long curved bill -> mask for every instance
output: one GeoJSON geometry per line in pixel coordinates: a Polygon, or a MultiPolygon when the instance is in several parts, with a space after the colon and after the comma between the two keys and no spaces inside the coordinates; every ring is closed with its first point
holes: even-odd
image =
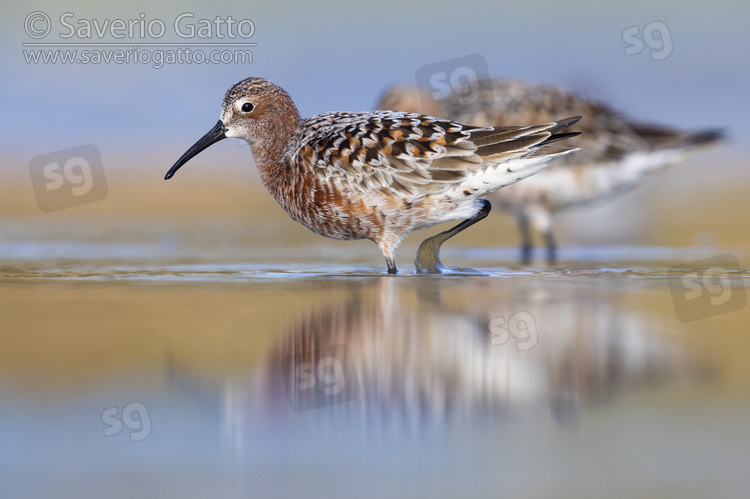
{"type": "Polygon", "coordinates": [[[213,144],[221,140],[226,138],[226,131],[227,129],[220,119],[213,128],[201,138],[182,155],[166,174],[164,178],[166,180],[170,179],[176,172],[182,166],[199,153],[213,144]]]}

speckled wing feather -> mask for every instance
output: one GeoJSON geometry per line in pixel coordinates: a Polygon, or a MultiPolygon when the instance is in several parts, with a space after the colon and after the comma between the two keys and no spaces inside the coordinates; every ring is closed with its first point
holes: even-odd
{"type": "Polygon", "coordinates": [[[432,100],[428,91],[405,85],[394,86],[381,97],[377,107],[402,111],[414,111],[429,109],[448,119],[480,126],[501,126],[519,123],[542,123],[556,120],[562,116],[584,116],[584,120],[569,130],[582,133],[568,144],[582,148],[575,154],[564,157],[555,162],[555,168],[566,165],[610,165],[615,167],[630,155],[667,150],[691,149],[697,146],[711,145],[725,137],[722,130],[709,130],[687,131],[673,128],[633,122],[622,114],[605,104],[553,86],[532,84],[512,79],[486,78],[474,82],[469,94],[455,92],[444,99],[432,100]]]}
{"type": "Polygon", "coordinates": [[[620,114],[604,104],[580,97],[575,94],[552,86],[536,85],[516,80],[491,78],[475,81],[470,92],[466,95],[455,92],[446,98],[435,101],[429,98],[429,92],[402,85],[394,87],[383,95],[377,106],[386,109],[396,109],[402,111],[416,111],[420,109],[433,109],[440,115],[459,122],[471,123],[476,126],[503,126],[521,123],[543,123],[557,120],[563,116],[584,116],[584,120],[570,129],[582,135],[569,143],[582,149],[575,154],[564,157],[555,163],[556,167],[566,164],[603,163],[621,161],[629,152],[649,150],[649,143],[636,133],[620,114]]]}
{"type": "Polygon", "coordinates": [[[578,121],[574,119],[528,127],[476,127],[418,114],[384,111],[361,113],[325,113],[305,120],[301,128],[307,132],[296,143],[296,163],[305,169],[323,176],[327,180],[343,184],[348,188],[364,193],[372,190],[385,188],[403,197],[446,190],[471,174],[528,154],[536,147],[544,143],[571,135],[555,133],[578,121]]]}

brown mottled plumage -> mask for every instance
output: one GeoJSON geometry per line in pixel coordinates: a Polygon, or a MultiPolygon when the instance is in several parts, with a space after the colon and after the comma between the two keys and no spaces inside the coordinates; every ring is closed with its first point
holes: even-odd
{"type": "Polygon", "coordinates": [[[432,99],[429,90],[407,85],[396,85],[382,94],[377,108],[418,113],[426,109],[452,120],[494,127],[515,123],[551,121],[560,116],[581,115],[586,118],[569,129],[582,133],[569,142],[582,150],[574,154],[563,157],[542,174],[507,188],[491,196],[492,203],[515,214],[522,234],[522,259],[526,263],[530,262],[531,248],[530,224],[545,236],[548,249],[548,262],[553,263],[555,259],[555,242],[551,231],[552,217],[557,211],[601,199],[634,187],[647,173],[683,160],[701,147],[719,142],[723,134],[716,130],[688,132],[672,128],[634,123],[604,104],[580,97],[573,93],[551,86],[536,85],[521,81],[500,79],[480,79],[466,92],[451,94],[439,100],[432,99]]]}
{"type": "Polygon", "coordinates": [[[388,111],[326,113],[302,120],[291,98],[283,89],[262,78],[248,78],[231,87],[225,96],[220,122],[178,160],[164,178],[170,178],[188,160],[213,143],[226,137],[241,137],[251,145],[263,184],[292,218],[319,234],[338,239],[369,239],[378,244],[387,261],[389,272],[395,272],[394,250],[409,232],[452,220],[466,220],[456,228],[428,239],[418,255],[417,267],[420,272],[439,272],[441,268],[438,255],[440,243],[484,217],[489,211],[489,203],[481,199],[486,194],[542,170],[549,162],[576,149],[547,146],[551,142],[566,138],[572,134],[559,132],[579,120],[574,118],[534,126],[514,127],[477,127],[423,115],[388,111]]]}

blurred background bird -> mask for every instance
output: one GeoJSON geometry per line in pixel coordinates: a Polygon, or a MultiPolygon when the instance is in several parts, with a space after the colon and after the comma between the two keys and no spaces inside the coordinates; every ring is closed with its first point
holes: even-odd
{"type": "Polygon", "coordinates": [[[390,87],[381,96],[376,107],[382,109],[423,113],[479,126],[510,126],[520,123],[553,121],[561,116],[580,115],[584,118],[570,130],[583,133],[569,142],[582,149],[563,158],[545,171],[493,194],[490,198],[492,205],[513,213],[517,221],[521,236],[521,260],[525,265],[531,263],[533,245],[532,228],[543,236],[547,250],[547,263],[554,264],[557,259],[557,242],[552,230],[554,215],[561,210],[614,197],[639,185],[647,174],[685,160],[696,152],[721,141],[725,135],[720,129],[705,129],[690,131],[632,120],[607,105],[555,86],[536,84],[518,80],[493,78],[480,78],[453,89],[452,93],[437,99],[429,88],[401,84],[390,87]]]}

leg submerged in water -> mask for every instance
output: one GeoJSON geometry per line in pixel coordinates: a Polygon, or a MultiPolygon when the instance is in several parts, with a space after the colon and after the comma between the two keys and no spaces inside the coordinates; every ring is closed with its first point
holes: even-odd
{"type": "Polygon", "coordinates": [[[555,265],[557,261],[557,244],[553,234],[552,234],[551,227],[544,235],[547,248],[547,261],[549,265],[555,265]]]}
{"type": "Polygon", "coordinates": [[[556,261],[557,251],[557,245],[552,230],[552,215],[548,208],[538,204],[526,206],[516,212],[516,216],[522,240],[521,245],[521,265],[530,265],[532,261],[533,242],[532,241],[532,230],[539,233],[544,237],[547,253],[547,261],[549,265],[554,265],[556,261]]]}
{"type": "Polygon", "coordinates": [[[518,225],[521,237],[521,265],[528,265],[531,263],[533,246],[532,236],[531,235],[528,217],[520,210],[516,215],[518,225]]]}
{"type": "Polygon", "coordinates": [[[480,209],[474,217],[463,221],[453,228],[426,239],[420,245],[415,260],[416,269],[418,273],[430,273],[435,274],[440,273],[446,268],[440,260],[439,255],[441,245],[447,240],[486,217],[490,213],[491,205],[489,201],[481,199],[480,201],[482,205],[480,209]]]}

